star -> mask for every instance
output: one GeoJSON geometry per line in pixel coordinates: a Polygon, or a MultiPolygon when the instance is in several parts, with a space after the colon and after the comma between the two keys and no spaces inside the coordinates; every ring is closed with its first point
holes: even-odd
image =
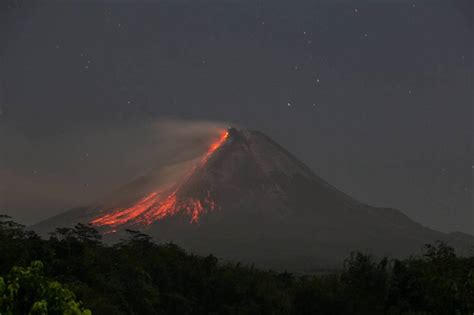
{"type": "Polygon", "coordinates": [[[355,13],[358,13],[358,9],[356,7],[354,10],[355,13]]]}
{"type": "Polygon", "coordinates": [[[288,107],[291,107],[291,103],[289,101],[287,104],[288,107]]]}

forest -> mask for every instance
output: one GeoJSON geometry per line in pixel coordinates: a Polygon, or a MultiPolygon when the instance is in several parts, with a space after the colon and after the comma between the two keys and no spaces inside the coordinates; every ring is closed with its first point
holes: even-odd
{"type": "Polygon", "coordinates": [[[375,258],[370,255],[354,252],[345,261],[340,270],[324,273],[302,275],[261,269],[245,264],[225,262],[211,255],[204,257],[188,253],[173,243],[157,244],[148,235],[128,229],[128,237],[113,245],[104,244],[98,231],[87,225],[79,224],[72,228],[59,228],[47,239],[43,239],[6,216],[0,216],[0,314],[257,314],[466,314],[474,314],[474,254],[464,257],[457,256],[454,249],[441,242],[426,245],[422,254],[404,259],[375,258]]]}

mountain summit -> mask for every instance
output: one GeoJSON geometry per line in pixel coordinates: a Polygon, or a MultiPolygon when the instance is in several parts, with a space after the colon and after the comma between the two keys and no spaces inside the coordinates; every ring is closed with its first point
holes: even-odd
{"type": "Polygon", "coordinates": [[[112,238],[125,229],[141,230],[161,241],[172,241],[192,251],[203,254],[211,253],[220,257],[278,268],[307,270],[313,267],[337,264],[353,250],[367,251],[377,255],[402,256],[413,254],[425,244],[437,240],[444,240],[456,247],[465,248],[474,244],[474,239],[467,235],[446,234],[426,228],[415,222],[398,210],[372,207],[361,203],[336,189],[312,172],[308,167],[263,133],[231,128],[221,132],[203,156],[190,165],[180,178],[155,188],[157,174],[153,172],[127,185],[101,203],[91,207],[74,209],[40,223],[32,228],[42,233],[80,222],[92,224],[112,238]]]}

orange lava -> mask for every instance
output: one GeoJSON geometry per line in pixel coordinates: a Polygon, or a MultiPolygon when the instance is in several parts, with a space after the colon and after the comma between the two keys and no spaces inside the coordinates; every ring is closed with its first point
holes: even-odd
{"type": "Polygon", "coordinates": [[[112,228],[129,223],[149,225],[156,221],[176,214],[181,211],[191,217],[190,223],[197,223],[201,215],[216,208],[216,205],[209,192],[206,197],[202,200],[192,198],[181,200],[176,196],[182,184],[186,182],[198,168],[203,166],[217,149],[225,142],[228,137],[228,132],[223,130],[217,140],[211,144],[207,151],[197,165],[192,168],[179,185],[175,185],[175,188],[170,190],[166,193],[160,191],[154,192],[143,198],[128,208],[122,208],[114,209],[113,211],[92,220],[90,223],[96,226],[107,226],[112,228]]]}

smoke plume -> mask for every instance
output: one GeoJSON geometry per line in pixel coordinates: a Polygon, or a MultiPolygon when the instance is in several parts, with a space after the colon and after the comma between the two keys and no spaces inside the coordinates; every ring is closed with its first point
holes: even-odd
{"type": "MultiPolygon", "coordinates": [[[[27,135],[14,128],[3,126],[0,131],[0,142],[5,149],[0,158],[0,213],[6,213],[24,224],[31,224],[74,207],[88,205],[100,202],[109,194],[130,181],[139,180],[142,175],[152,172],[156,175],[155,186],[177,179],[206,151],[210,143],[218,137],[220,131],[229,126],[222,122],[161,119],[163,120],[136,123],[97,125],[84,125],[71,131],[44,136],[27,135]]],[[[122,193],[126,199],[126,191],[122,193]]]]}

